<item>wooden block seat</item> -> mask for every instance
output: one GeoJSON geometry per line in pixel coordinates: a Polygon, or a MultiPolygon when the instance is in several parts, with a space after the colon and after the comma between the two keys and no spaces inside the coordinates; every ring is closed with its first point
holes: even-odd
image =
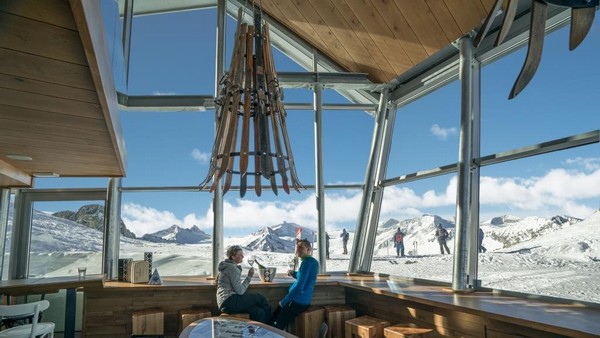
{"type": "Polygon", "coordinates": [[[220,316],[227,317],[233,317],[237,318],[250,319],[250,317],[248,313],[228,313],[223,312],[220,316]]]}
{"type": "Polygon", "coordinates": [[[422,328],[414,324],[410,323],[403,324],[399,324],[392,326],[386,327],[384,330],[384,338],[418,338],[425,337],[425,334],[429,333],[433,331],[432,329],[422,328]]]}
{"type": "Polygon", "coordinates": [[[164,337],[164,312],[159,309],[146,309],[132,312],[132,337],[164,337]]]}
{"type": "Polygon", "coordinates": [[[325,311],[323,307],[319,306],[310,306],[307,310],[298,315],[295,319],[294,334],[299,337],[310,338],[319,338],[319,332],[322,324],[325,320],[325,311]]]}
{"type": "Polygon", "coordinates": [[[356,318],[356,311],[352,307],[345,305],[324,305],[325,315],[325,319],[328,326],[327,334],[327,338],[341,338],[345,337],[345,321],[351,319],[356,318]]]}
{"type": "Polygon", "coordinates": [[[390,322],[369,316],[362,316],[357,318],[346,320],[345,325],[345,338],[359,337],[362,338],[383,338],[384,328],[390,326],[390,322]]]}
{"type": "Polygon", "coordinates": [[[203,308],[189,308],[183,309],[178,311],[179,323],[179,333],[186,327],[192,323],[198,320],[213,316],[210,310],[203,308]]]}

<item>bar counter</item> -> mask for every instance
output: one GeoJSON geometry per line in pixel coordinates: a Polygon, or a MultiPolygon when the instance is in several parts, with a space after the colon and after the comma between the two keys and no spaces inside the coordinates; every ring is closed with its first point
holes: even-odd
{"type": "MultiPolygon", "coordinates": [[[[368,274],[331,274],[318,277],[312,304],[321,305],[346,304],[356,309],[358,315],[369,315],[390,321],[391,325],[409,322],[435,330],[427,337],[600,337],[600,309],[597,304],[587,304],[580,302],[563,300],[559,302],[549,298],[531,296],[527,297],[489,290],[478,291],[473,293],[454,293],[448,284],[421,281],[368,274]]],[[[85,292],[83,327],[85,337],[131,337],[131,312],[151,308],[160,308],[165,313],[165,337],[178,337],[178,310],[194,307],[209,309],[214,316],[220,314],[216,304],[216,284],[214,279],[199,277],[162,277],[163,285],[134,284],[119,282],[105,282],[103,289],[91,289],[85,292]]],[[[254,278],[247,292],[263,294],[274,308],[293,282],[291,277],[277,275],[273,282],[266,283],[254,278]]]]}

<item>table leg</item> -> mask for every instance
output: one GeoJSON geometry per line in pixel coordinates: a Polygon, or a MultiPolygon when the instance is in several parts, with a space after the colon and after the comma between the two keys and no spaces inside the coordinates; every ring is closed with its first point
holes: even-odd
{"type": "Polygon", "coordinates": [[[76,306],[76,288],[67,288],[66,291],[66,295],[65,318],[65,327],[64,338],[74,338],[75,334],[75,328],[76,306]]]}

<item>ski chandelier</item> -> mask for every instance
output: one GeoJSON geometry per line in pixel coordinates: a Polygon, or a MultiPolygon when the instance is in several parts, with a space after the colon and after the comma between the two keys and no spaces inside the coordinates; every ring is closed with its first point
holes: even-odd
{"type": "Polygon", "coordinates": [[[277,196],[278,190],[276,176],[280,175],[282,189],[289,194],[290,186],[299,192],[299,188],[304,188],[298,179],[296,172],[285,121],[287,115],[282,102],[283,93],[278,83],[274,66],[267,22],[263,23],[260,9],[254,8],[254,26],[242,23],[242,8],[240,7],[238,14],[234,48],[229,71],[219,82],[221,88],[216,101],[216,133],[207,177],[200,184],[200,189],[204,189],[212,179],[211,193],[217,188],[220,181],[224,175],[223,194],[231,188],[233,174],[240,176],[240,196],[244,198],[247,188],[248,175],[254,179],[254,189],[258,197],[262,192],[261,176],[270,181],[271,188],[277,196]],[[248,171],[249,163],[253,159],[255,171],[248,171]],[[238,129],[241,119],[241,130],[238,129]]]}

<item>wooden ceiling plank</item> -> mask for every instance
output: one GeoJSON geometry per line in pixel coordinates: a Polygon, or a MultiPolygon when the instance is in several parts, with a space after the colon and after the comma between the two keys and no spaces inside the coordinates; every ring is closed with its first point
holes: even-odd
{"type": "Polygon", "coordinates": [[[326,43],[321,39],[320,35],[316,32],[311,24],[305,22],[303,17],[294,4],[288,1],[276,0],[262,0],[261,5],[264,11],[281,24],[307,43],[315,48],[324,55],[330,57],[334,54],[326,43]],[[312,41],[307,40],[307,37],[310,37],[312,41]]]}
{"type": "Polygon", "coordinates": [[[464,35],[454,18],[451,14],[448,8],[444,2],[439,0],[425,0],[426,3],[431,10],[432,13],[443,29],[443,31],[449,41],[454,41],[464,35]]]}
{"type": "Polygon", "coordinates": [[[348,53],[350,57],[346,62],[352,61],[353,64],[350,69],[353,72],[359,72],[368,73],[370,79],[375,82],[384,77],[381,65],[374,64],[373,57],[370,52],[343,17],[331,0],[306,0],[301,2],[307,6],[311,6],[316,16],[313,20],[316,29],[320,29],[320,26],[328,26],[333,37],[348,53]]]}
{"type": "Polygon", "coordinates": [[[0,159],[0,188],[17,187],[28,187],[32,185],[32,177],[26,172],[0,159]]]}
{"type": "Polygon", "coordinates": [[[392,31],[397,40],[399,40],[406,54],[410,59],[413,65],[417,64],[424,60],[428,55],[415,33],[400,10],[392,1],[384,0],[374,0],[375,7],[382,17],[387,25],[392,31]]]}
{"type": "Polygon", "coordinates": [[[99,105],[97,94],[95,91],[71,87],[34,80],[5,74],[0,74],[0,88],[12,89],[23,92],[34,93],[40,94],[46,96],[70,99],[99,105]]]}
{"type": "Polygon", "coordinates": [[[2,0],[0,3],[0,11],[2,11],[38,21],[73,30],[77,30],[73,17],[71,13],[69,3],[63,0],[26,1],[22,0],[2,0]]]}
{"type": "MultiPolygon", "coordinates": [[[[355,15],[378,48],[387,60],[390,66],[386,79],[381,80],[377,82],[388,82],[398,77],[397,76],[413,66],[414,64],[407,54],[405,48],[405,41],[398,39],[398,34],[392,30],[388,24],[388,19],[385,18],[386,15],[381,13],[386,12],[387,8],[376,8],[381,6],[388,7],[389,2],[375,3],[372,5],[364,0],[348,0],[347,3],[355,15]]],[[[423,50],[422,57],[427,56],[423,50]]]]}
{"type": "Polygon", "coordinates": [[[106,132],[106,125],[103,120],[55,113],[46,111],[0,105],[0,118],[26,122],[33,121],[39,122],[49,126],[76,126],[78,129],[96,131],[106,132]]]}
{"type": "Polygon", "coordinates": [[[66,127],[66,126],[47,125],[41,122],[35,121],[17,121],[9,119],[0,119],[2,126],[7,129],[18,130],[26,134],[31,135],[43,134],[48,135],[63,134],[78,139],[96,140],[102,144],[106,141],[107,135],[106,131],[83,130],[75,126],[66,127]]]}
{"type": "Polygon", "coordinates": [[[53,112],[58,114],[75,116],[103,120],[103,116],[99,105],[78,101],[24,92],[4,88],[0,88],[0,105],[53,112]]]}
{"type": "MultiPolygon", "coordinates": [[[[327,27],[320,27],[320,30],[312,23],[315,19],[310,20],[306,17],[316,15],[312,7],[302,4],[304,9],[308,9],[310,13],[304,13],[297,7],[296,2],[285,0],[270,0],[282,15],[283,16],[274,17],[290,30],[298,35],[319,51],[331,59],[338,61],[339,65],[345,69],[350,70],[348,66],[347,62],[343,63],[338,59],[351,60],[350,56],[340,43],[336,40],[332,39],[333,35],[327,27]]],[[[277,13],[273,12],[274,16],[277,13]]]]}
{"type": "Polygon", "coordinates": [[[485,9],[479,0],[444,0],[445,3],[464,35],[465,34],[480,26],[487,15],[485,9]]]}
{"type": "Polygon", "coordinates": [[[0,11],[0,46],[7,49],[18,51],[30,54],[77,64],[87,66],[87,60],[84,53],[83,47],[79,38],[78,32],[33,20],[5,13],[0,11]]]}
{"type": "Polygon", "coordinates": [[[103,154],[108,155],[114,153],[110,151],[111,145],[105,142],[99,142],[96,140],[89,140],[75,139],[71,137],[54,135],[37,134],[32,137],[24,138],[22,131],[7,131],[0,133],[0,153],[6,155],[15,150],[20,150],[30,148],[35,148],[51,150],[54,149],[61,149],[67,147],[80,152],[82,157],[86,155],[94,156],[96,154],[103,154]]]}
{"type": "MultiPolygon", "coordinates": [[[[388,41],[385,40],[385,36],[390,36],[389,31],[381,30],[377,31],[367,29],[354,11],[349,5],[349,1],[344,2],[337,2],[336,6],[338,10],[352,28],[357,37],[367,49],[372,58],[371,62],[379,66],[379,78],[371,78],[372,81],[378,83],[386,83],[395,78],[397,74],[394,70],[394,63],[389,61],[388,57],[393,60],[395,55],[387,55],[382,52],[382,49],[388,49],[392,46],[396,46],[400,44],[387,45],[388,41]]],[[[363,19],[370,22],[374,21],[381,22],[381,17],[376,19],[372,18],[368,20],[364,16],[363,19]]],[[[400,47],[402,53],[403,51],[400,47]]]]}
{"type": "Polygon", "coordinates": [[[2,74],[46,82],[52,84],[58,84],[78,88],[95,91],[95,87],[91,76],[89,67],[29,54],[5,49],[0,47],[0,73],[2,74]]]}
{"type": "Polygon", "coordinates": [[[423,47],[429,55],[432,55],[442,48],[446,46],[451,42],[445,35],[442,28],[426,3],[422,1],[411,1],[395,0],[395,4],[396,4],[411,27],[418,37],[423,47]]]}

